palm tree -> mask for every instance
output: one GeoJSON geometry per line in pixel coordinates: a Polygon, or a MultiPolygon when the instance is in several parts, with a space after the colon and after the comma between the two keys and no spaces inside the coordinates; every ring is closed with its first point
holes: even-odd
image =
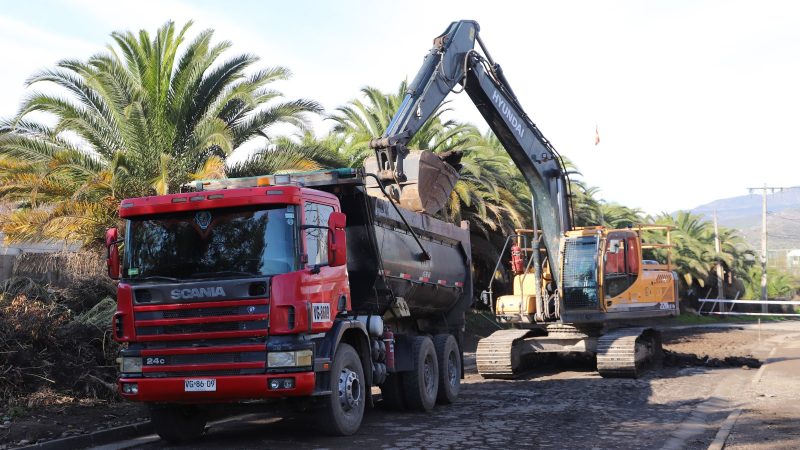
{"type": "MultiPolygon", "coordinates": [[[[788,273],[775,269],[767,268],[767,296],[771,299],[792,299],[796,293],[800,290],[800,280],[795,279],[788,273]]],[[[755,265],[750,268],[750,276],[748,282],[745,283],[745,293],[744,298],[749,299],[761,299],[761,268],[755,265]]]]}
{"type": "Polygon", "coordinates": [[[299,143],[285,137],[281,137],[275,140],[275,145],[258,150],[243,161],[232,163],[223,168],[222,172],[225,178],[244,177],[278,173],[301,172],[318,170],[327,168],[348,167],[350,162],[335,151],[332,152],[330,140],[318,140],[308,131],[299,143]]]}
{"type": "Polygon", "coordinates": [[[0,198],[18,202],[21,208],[3,218],[2,230],[11,240],[73,240],[88,244],[101,238],[103,228],[114,224],[116,208],[121,198],[175,192],[183,182],[208,174],[220,176],[227,156],[236,148],[256,137],[271,138],[272,125],[286,123],[305,128],[307,113],[322,111],[318,103],[309,100],[277,101],[281,94],[270,86],[276,81],[290,78],[289,70],[280,66],[251,71],[258,58],[252,55],[237,55],[221,61],[221,55],[232,46],[228,41],[212,43],[213,30],[202,31],[180,51],[192,22],[177,30],[173,22],[166,22],[152,39],[148,32],[114,32],[111,36],[116,45],[84,61],[66,60],[29,78],[28,86],[35,87],[42,83],[53,84],[62,90],[57,95],[34,90],[23,102],[17,116],[0,124],[0,198]],[[54,120],[37,122],[32,113],[44,113],[54,120]]]}
{"type": "MultiPolygon", "coordinates": [[[[668,225],[674,227],[671,233],[672,255],[672,261],[686,286],[697,285],[704,288],[710,272],[710,262],[713,258],[713,232],[709,223],[699,216],[680,210],[675,216],[665,213],[660,214],[655,220],[655,224],[668,225]],[[711,235],[712,240],[708,240],[711,235]]],[[[649,237],[648,242],[665,243],[664,237],[657,234],[649,237]]],[[[664,259],[662,251],[656,251],[660,259],[664,259]]]]}
{"type": "Polygon", "coordinates": [[[636,225],[644,222],[644,214],[642,210],[638,208],[630,208],[626,206],[615,203],[607,203],[599,201],[600,220],[599,224],[611,228],[623,228],[636,225]]]}
{"type": "MultiPolygon", "coordinates": [[[[672,262],[681,277],[682,291],[687,292],[692,289],[697,295],[711,295],[712,290],[716,288],[716,267],[718,260],[722,262],[724,272],[728,274],[726,285],[732,285],[743,282],[747,284],[751,277],[749,270],[754,261],[754,255],[741,236],[734,230],[723,227],[719,228],[721,249],[718,254],[715,249],[713,225],[700,216],[683,211],[680,211],[674,215],[663,213],[653,220],[657,224],[673,226],[672,236],[672,262]],[[700,291],[707,288],[706,292],[700,291]]],[[[648,242],[665,243],[664,236],[660,234],[646,234],[648,242]]],[[[658,259],[665,260],[664,250],[653,251],[658,259]]]]}
{"type": "MultiPolygon", "coordinates": [[[[354,166],[361,166],[365,158],[371,156],[373,152],[369,149],[368,144],[371,139],[382,136],[399,107],[408,89],[407,81],[403,81],[395,93],[385,93],[376,88],[367,86],[361,89],[362,98],[357,98],[338,108],[329,118],[335,122],[332,134],[343,137],[343,146],[338,150],[350,160],[354,166]]],[[[456,138],[461,135],[463,126],[452,120],[443,121],[441,115],[451,110],[445,106],[450,102],[444,101],[433,113],[429,119],[415,134],[407,145],[409,148],[437,152],[451,150],[466,143],[456,138]]]]}

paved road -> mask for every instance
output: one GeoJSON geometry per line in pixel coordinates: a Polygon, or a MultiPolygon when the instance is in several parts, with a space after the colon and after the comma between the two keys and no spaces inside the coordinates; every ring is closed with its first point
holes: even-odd
{"type": "Polygon", "coordinates": [[[770,339],[760,348],[761,352],[767,354],[765,367],[741,390],[741,413],[734,424],[725,448],[735,450],[800,449],[800,380],[800,334],[783,334],[770,339]]]}
{"type": "MultiPolygon", "coordinates": [[[[763,369],[688,367],[663,368],[637,380],[601,379],[587,363],[575,362],[568,369],[559,372],[543,369],[522,380],[505,381],[481,379],[473,370],[464,381],[461,398],[456,405],[436,408],[431,414],[390,412],[377,409],[369,412],[358,434],[348,438],[333,438],[317,435],[301,420],[258,415],[211,426],[203,439],[181,448],[272,448],[276,449],[331,448],[469,448],[676,449],[706,449],[727,439],[728,447],[739,450],[785,448],[800,448],[800,433],[793,425],[800,417],[800,406],[787,405],[787,400],[798,400],[800,393],[800,323],[763,328],[782,333],[770,339],[757,340],[758,328],[754,326],[738,332],[752,334],[756,356],[770,357],[763,369]]],[[[164,443],[152,436],[103,448],[163,448],[164,443]]]]}

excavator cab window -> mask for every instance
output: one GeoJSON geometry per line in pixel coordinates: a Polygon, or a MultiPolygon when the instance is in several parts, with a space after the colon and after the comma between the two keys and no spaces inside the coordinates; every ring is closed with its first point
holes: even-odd
{"type": "Polygon", "coordinates": [[[623,235],[611,236],[607,240],[605,252],[603,257],[604,261],[604,297],[609,298],[618,296],[630,287],[636,280],[638,276],[639,266],[639,246],[637,236],[623,235]]]}
{"type": "Polygon", "coordinates": [[[565,242],[563,262],[563,270],[564,302],[567,309],[599,309],[597,281],[597,259],[598,249],[597,236],[582,236],[573,238],[568,238],[565,242]]]}

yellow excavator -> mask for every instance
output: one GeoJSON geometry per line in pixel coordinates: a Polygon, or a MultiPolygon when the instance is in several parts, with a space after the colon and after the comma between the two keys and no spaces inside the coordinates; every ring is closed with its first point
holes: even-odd
{"type": "Polygon", "coordinates": [[[643,259],[642,249],[657,247],[669,248],[669,229],[665,227],[637,225],[622,229],[598,227],[573,227],[568,175],[559,154],[521,107],[499,65],[491,57],[479,34],[479,26],[475,21],[463,20],[452,23],[434,43],[383,136],[369,142],[376,154],[366,162],[367,171],[377,174],[374,189],[387,187],[388,195],[405,208],[433,214],[443,207],[458,178],[458,154],[434,155],[429,152],[410,152],[406,145],[454,89],[466,92],[520,170],[532,193],[532,230],[519,230],[507,239],[503,253],[511,243],[513,277],[513,293],[499,296],[495,302],[491,284],[481,297],[491,305],[499,321],[513,324],[517,328],[500,330],[479,342],[476,355],[478,371],[482,376],[500,378],[515,377],[523,370],[528,356],[540,353],[580,352],[596,355],[598,372],[605,377],[637,377],[649,363],[660,358],[661,344],[658,330],[641,324],[647,319],[678,314],[677,282],[668,257],[665,264],[643,259]],[[667,233],[666,244],[643,244],[642,234],[660,232],[667,233]]]}

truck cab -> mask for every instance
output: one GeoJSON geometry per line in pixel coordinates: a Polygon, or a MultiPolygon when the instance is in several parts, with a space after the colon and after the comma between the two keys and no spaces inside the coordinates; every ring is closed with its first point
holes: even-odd
{"type": "Polygon", "coordinates": [[[109,275],[118,280],[118,307],[113,319],[113,337],[123,345],[119,355],[119,389],[124,398],[148,404],[158,435],[171,442],[190,440],[203,432],[211,403],[269,404],[274,399],[295,399],[314,411],[320,431],[344,436],[357,432],[373,386],[393,392],[396,404],[428,411],[436,404],[455,401],[462,372],[461,340],[465,311],[471,303],[469,230],[410,211],[401,212],[393,202],[369,196],[362,170],[336,169],[326,171],[206,181],[185,185],[183,193],[122,200],[118,214],[124,222],[124,238],[113,228],[106,235],[109,275]]]}

